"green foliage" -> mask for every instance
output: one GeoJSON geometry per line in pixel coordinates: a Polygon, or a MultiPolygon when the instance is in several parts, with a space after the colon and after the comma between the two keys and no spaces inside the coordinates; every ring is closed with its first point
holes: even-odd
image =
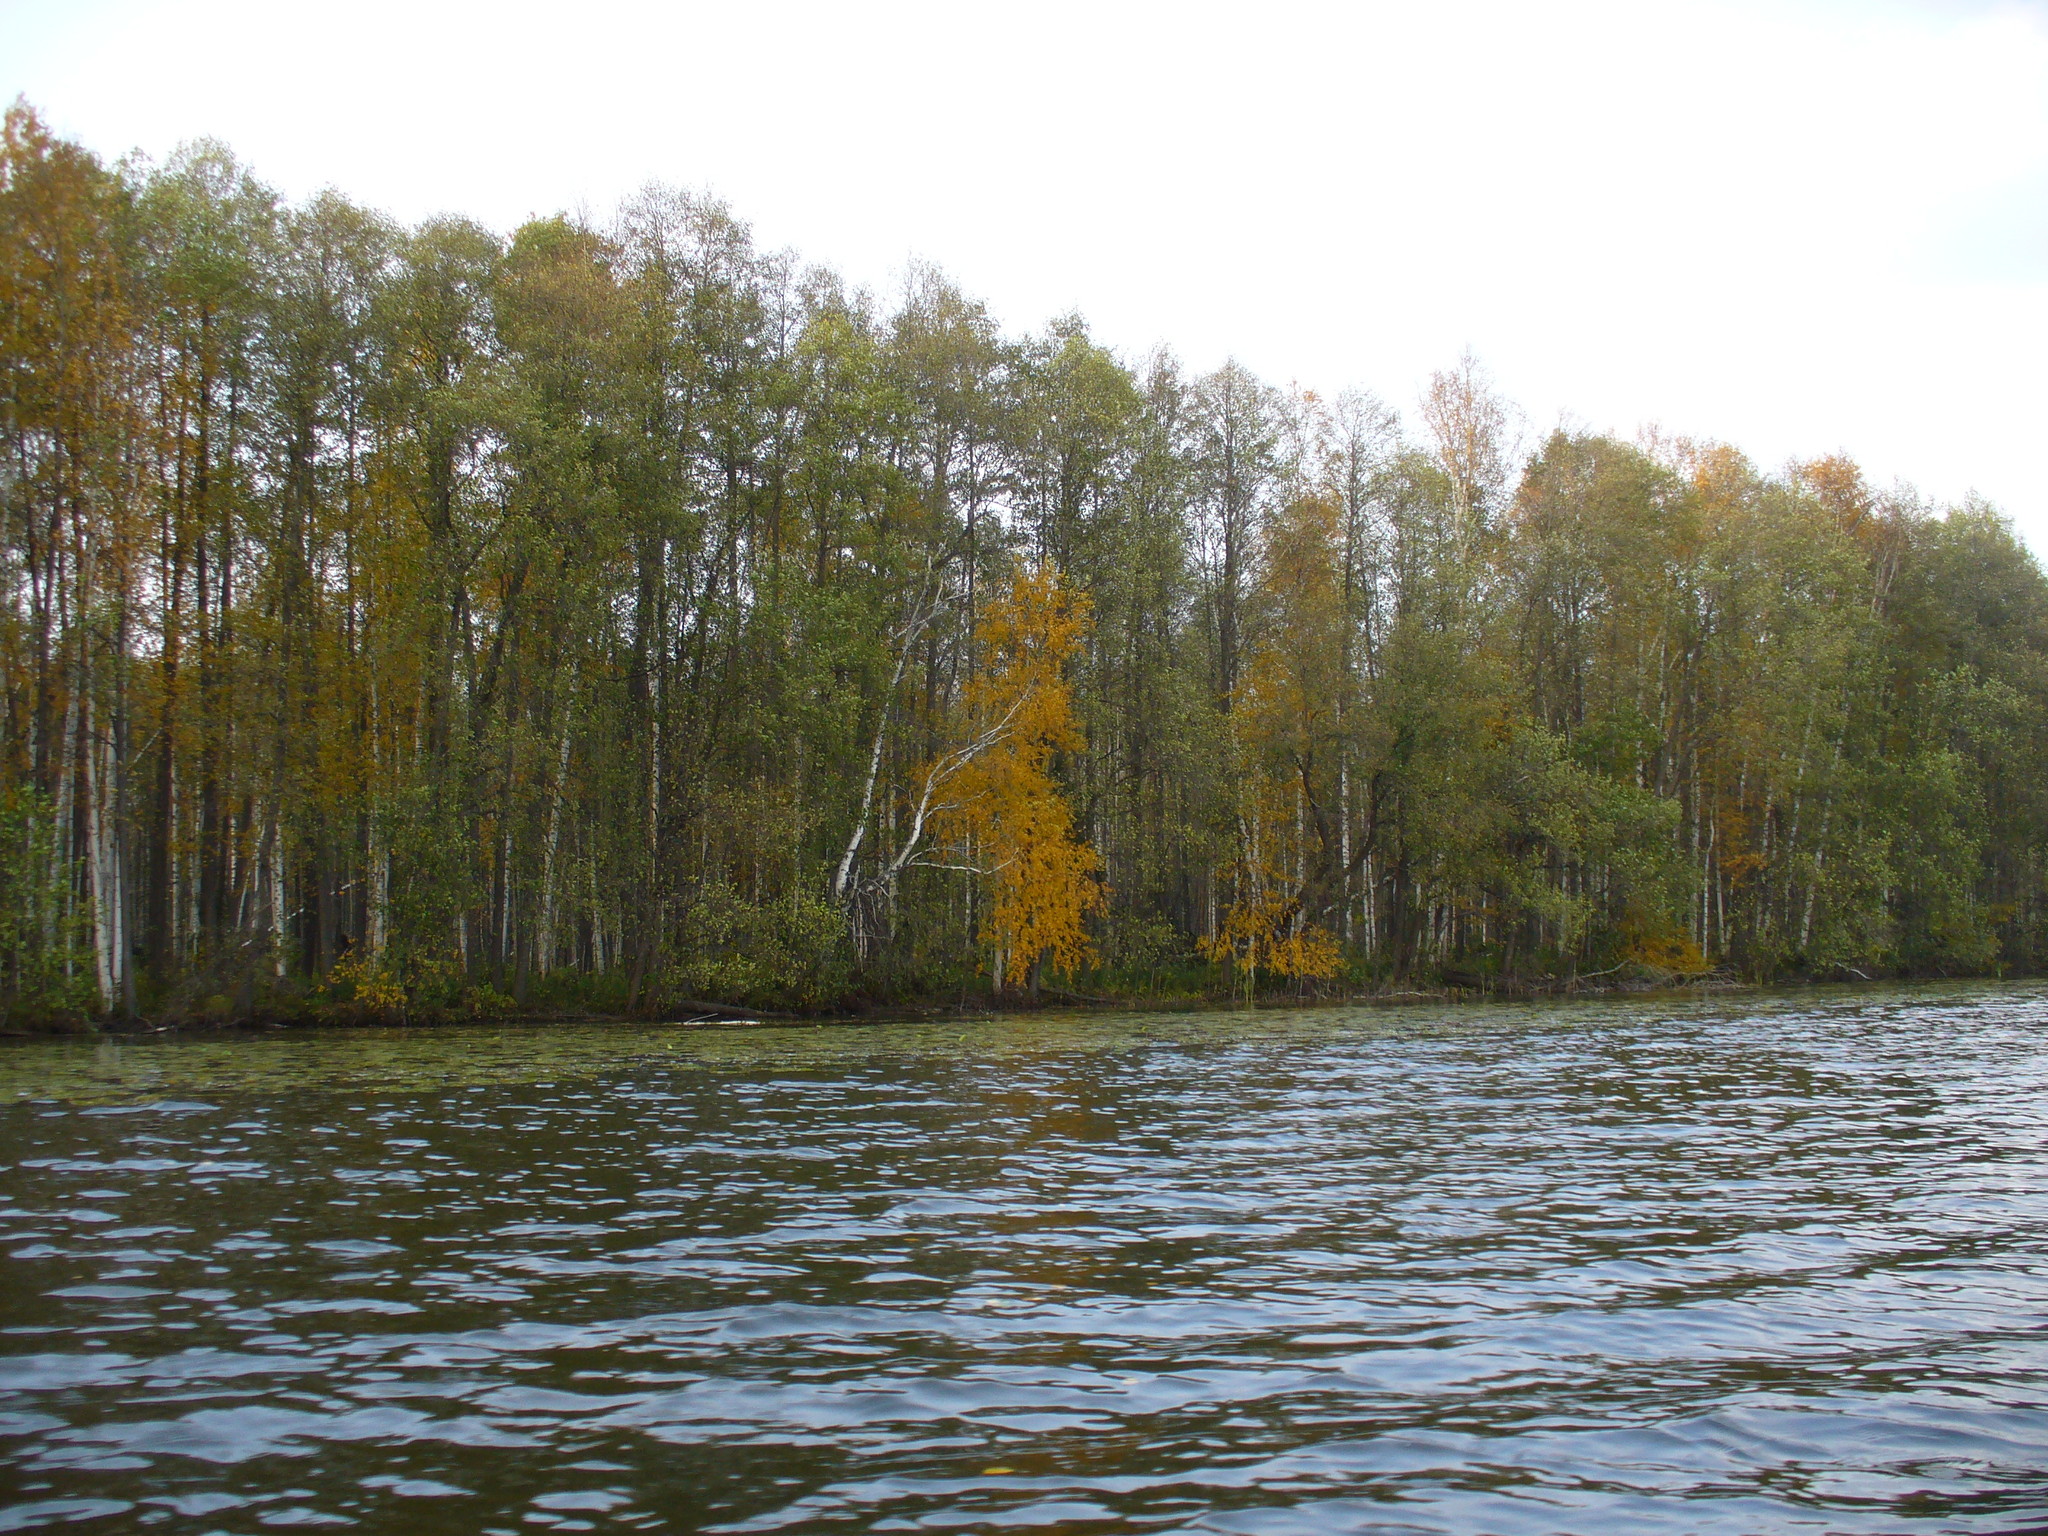
{"type": "Polygon", "coordinates": [[[0,1027],[81,1022],[92,1010],[95,1000],[87,926],[75,898],[75,873],[62,858],[50,805],[33,790],[18,786],[0,787],[0,1027]]]}
{"type": "Polygon", "coordinates": [[[0,401],[0,1001],[7,1022],[92,1016],[458,1018],[534,1009],[660,1012],[691,999],[793,1009],[986,988],[992,934],[1017,929],[1018,848],[1065,850],[1065,959],[1098,953],[1097,990],[1218,994],[1279,970],[1283,989],[1723,974],[1824,977],[2048,968],[2048,578],[1995,510],[1877,493],[1839,458],[1766,475],[1728,446],[1557,432],[1528,446],[1472,358],[1430,379],[1411,428],[1371,397],[1280,392],[1235,364],[1192,378],[1165,352],[1134,366],[1070,317],[1021,337],[929,268],[890,305],[768,252],[715,201],[652,188],[607,219],[541,217],[505,237],[457,218],[403,228],[332,193],[289,205],[213,143],[111,169],[15,107],[0,150],[0,401]],[[962,807],[1019,757],[985,641],[1020,568],[1045,570],[1091,615],[1039,690],[1070,705],[1031,755],[1028,807],[1048,837],[992,839],[962,807]]]}
{"type": "Polygon", "coordinates": [[[749,901],[734,887],[719,882],[704,889],[685,911],[681,928],[689,937],[688,946],[669,971],[668,987],[674,998],[728,1001],[798,1009],[828,1005],[846,987],[848,971],[843,920],[837,908],[817,894],[799,889],[785,897],[764,902],[749,901]]]}

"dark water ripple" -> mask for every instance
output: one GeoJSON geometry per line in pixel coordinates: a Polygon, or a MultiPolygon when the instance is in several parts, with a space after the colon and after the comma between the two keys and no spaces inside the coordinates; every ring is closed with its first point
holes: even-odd
{"type": "Polygon", "coordinates": [[[1986,988],[1508,1011],[1173,1017],[709,1035],[607,1027],[8,1047],[0,1066],[0,1530],[255,1532],[300,1525],[427,1533],[562,1531],[1849,1532],[2048,1530],[2048,993],[1986,988]]]}

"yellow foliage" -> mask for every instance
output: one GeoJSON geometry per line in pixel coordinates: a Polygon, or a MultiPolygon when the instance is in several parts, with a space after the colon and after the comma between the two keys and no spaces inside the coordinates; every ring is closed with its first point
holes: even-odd
{"type": "Polygon", "coordinates": [[[976,629],[983,669],[965,690],[970,731],[993,741],[961,770],[940,824],[971,849],[985,875],[987,902],[981,937],[1001,953],[1003,980],[1021,983],[1040,956],[1067,970],[1094,958],[1084,918],[1106,906],[1099,853],[1075,837],[1072,810],[1049,772],[1053,754],[1083,746],[1063,668],[1080,648],[1089,620],[1086,599],[1063,590],[1054,571],[1042,568],[1020,570],[1010,590],[985,607],[976,629]]]}
{"type": "Polygon", "coordinates": [[[1229,727],[1237,778],[1237,856],[1224,876],[1236,894],[1213,936],[1198,940],[1198,952],[1213,962],[1233,961],[1242,970],[1246,992],[1255,989],[1258,972],[1265,969],[1295,980],[1326,979],[1338,973],[1342,954],[1336,937],[1325,928],[1301,922],[1308,833],[1303,817],[1298,765],[1328,747],[1332,722],[1325,707],[1339,664],[1333,646],[1317,644],[1318,626],[1335,611],[1326,572],[1312,556],[1334,537],[1334,509],[1326,502],[1310,498],[1291,505],[1276,536],[1283,559],[1270,574],[1284,588],[1285,640],[1253,653],[1234,697],[1229,727]]]}
{"type": "Polygon", "coordinates": [[[407,989],[389,973],[379,956],[361,954],[346,956],[336,962],[329,973],[330,985],[349,987],[351,1002],[363,1011],[384,1013],[403,1012],[409,1000],[407,989]]]}
{"type": "Polygon", "coordinates": [[[1288,932],[1297,904],[1275,890],[1259,888],[1266,883],[1245,881],[1248,891],[1228,909],[1215,935],[1198,941],[1199,952],[1213,963],[1232,959],[1246,970],[1248,991],[1262,968],[1292,979],[1326,979],[1337,974],[1341,957],[1337,939],[1323,927],[1309,924],[1288,932]]]}
{"type": "Polygon", "coordinates": [[[1646,934],[1635,925],[1625,923],[1622,928],[1627,937],[1622,953],[1626,962],[1687,975],[1697,975],[1709,970],[1709,964],[1691,937],[1678,933],[1646,934]]]}
{"type": "Polygon", "coordinates": [[[1309,925],[1283,939],[1270,949],[1269,966],[1280,974],[1295,979],[1327,979],[1337,974],[1341,954],[1335,936],[1321,926],[1309,925]]]}

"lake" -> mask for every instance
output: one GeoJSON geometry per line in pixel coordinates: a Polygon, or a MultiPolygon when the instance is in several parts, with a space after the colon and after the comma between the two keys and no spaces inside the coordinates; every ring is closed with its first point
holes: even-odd
{"type": "Polygon", "coordinates": [[[299,1526],[399,1533],[973,1531],[1316,1533],[2005,1532],[2048,1528],[2048,988],[1959,986],[1517,1006],[1012,1018],[964,1023],[712,1031],[597,1024],[4,1042],[0,1058],[0,1530],[256,1532],[299,1526]]]}

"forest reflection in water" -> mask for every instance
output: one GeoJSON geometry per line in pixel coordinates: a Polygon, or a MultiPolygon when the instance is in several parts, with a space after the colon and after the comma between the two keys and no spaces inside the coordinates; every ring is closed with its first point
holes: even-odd
{"type": "Polygon", "coordinates": [[[2048,1001],[2040,987],[1966,986],[1508,1007],[1062,1017],[735,1032],[601,1025],[11,1043],[1,1050],[0,1530],[249,1532],[319,1522],[377,1531],[984,1529],[1448,1532],[2029,1530],[2048,1520],[2048,1001]]]}

